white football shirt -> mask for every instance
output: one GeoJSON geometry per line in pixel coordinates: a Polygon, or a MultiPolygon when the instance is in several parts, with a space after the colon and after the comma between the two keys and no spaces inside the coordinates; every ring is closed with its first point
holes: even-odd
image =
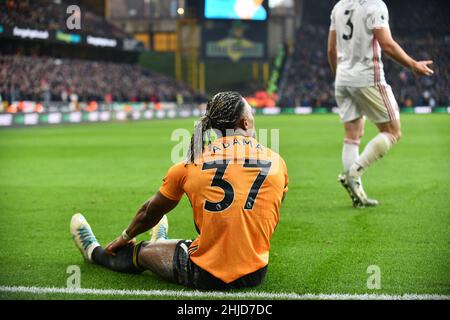
{"type": "Polygon", "coordinates": [[[381,49],[373,34],[374,29],[385,27],[389,28],[389,15],[388,10],[385,4],[382,0],[341,0],[334,7],[331,14],[331,21],[330,30],[336,30],[337,40],[337,56],[338,60],[335,85],[337,86],[364,87],[382,85],[386,85],[381,54],[381,49]]]}

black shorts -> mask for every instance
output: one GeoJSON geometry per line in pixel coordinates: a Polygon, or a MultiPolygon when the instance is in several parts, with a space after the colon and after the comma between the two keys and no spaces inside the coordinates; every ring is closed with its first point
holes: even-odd
{"type": "Polygon", "coordinates": [[[182,240],[178,242],[175,250],[173,260],[173,267],[176,282],[185,286],[205,290],[227,290],[258,286],[263,282],[268,267],[266,266],[252,273],[246,275],[230,283],[226,283],[196,265],[189,257],[188,249],[192,242],[191,240],[182,240]]]}

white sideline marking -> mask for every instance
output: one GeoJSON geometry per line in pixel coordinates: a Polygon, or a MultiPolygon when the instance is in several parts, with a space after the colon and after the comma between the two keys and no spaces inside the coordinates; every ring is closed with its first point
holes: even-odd
{"type": "Polygon", "coordinates": [[[167,297],[172,296],[190,298],[194,297],[197,298],[203,297],[208,298],[225,298],[244,299],[248,298],[273,299],[314,300],[406,300],[450,300],[450,295],[416,294],[393,295],[383,294],[307,294],[285,293],[255,292],[234,292],[198,291],[182,290],[178,291],[174,290],[131,290],[109,289],[74,289],[50,287],[36,287],[14,286],[0,286],[0,292],[21,293],[44,294],[51,294],[58,293],[63,294],[86,295],[90,295],[131,296],[158,296],[167,297]]]}

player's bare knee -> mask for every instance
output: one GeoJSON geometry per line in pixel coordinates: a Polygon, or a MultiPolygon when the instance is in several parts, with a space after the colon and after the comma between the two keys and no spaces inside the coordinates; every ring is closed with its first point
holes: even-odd
{"type": "Polygon", "coordinates": [[[401,138],[401,130],[396,128],[392,128],[389,132],[393,137],[395,139],[394,143],[400,142],[399,141],[401,138]]]}
{"type": "Polygon", "coordinates": [[[361,131],[355,130],[348,130],[348,128],[345,132],[345,139],[348,139],[353,141],[357,141],[361,139],[361,131]]]}
{"type": "Polygon", "coordinates": [[[401,131],[396,129],[391,128],[380,131],[390,136],[393,144],[394,144],[398,143],[401,137],[401,131]]]}

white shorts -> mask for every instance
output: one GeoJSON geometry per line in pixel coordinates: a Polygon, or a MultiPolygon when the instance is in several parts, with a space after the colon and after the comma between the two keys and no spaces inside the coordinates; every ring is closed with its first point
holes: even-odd
{"type": "Polygon", "coordinates": [[[379,86],[363,87],[347,87],[337,86],[335,89],[335,95],[337,104],[339,108],[339,112],[342,122],[349,122],[366,115],[372,123],[385,123],[400,119],[399,108],[390,86],[388,85],[377,85],[379,86]]]}

